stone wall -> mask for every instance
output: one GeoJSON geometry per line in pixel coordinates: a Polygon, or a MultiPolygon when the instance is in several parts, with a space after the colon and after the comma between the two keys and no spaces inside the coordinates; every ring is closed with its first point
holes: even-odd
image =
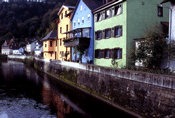
{"type": "Polygon", "coordinates": [[[118,105],[131,110],[142,115],[146,117],[156,117],[175,116],[175,81],[175,77],[173,76],[153,74],[149,73],[133,71],[128,70],[120,69],[109,68],[91,65],[82,64],[69,62],[54,61],[50,62],[43,62],[38,60],[36,64],[43,68],[45,72],[59,73],[59,71],[68,70],[66,71],[71,70],[78,75],[77,78],[77,83],[85,87],[95,91],[100,94],[102,94],[105,98],[118,105]]]}

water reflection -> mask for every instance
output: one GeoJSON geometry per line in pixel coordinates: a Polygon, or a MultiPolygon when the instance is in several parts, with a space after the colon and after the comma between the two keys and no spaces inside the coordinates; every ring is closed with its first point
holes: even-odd
{"type": "Polygon", "coordinates": [[[22,63],[11,61],[6,62],[8,63],[0,62],[0,117],[17,118],[69,118],[100,117],[112,117],[116,116],[131,117],[131,116],[122,111],[117,109],[110,105],[103,102],[80,90],[54,78],[43,73],[24,66],[22,63]]]}
{"type": "MultiPolygon", "coordinates": [[[[0,118],[15,118],[13,117],[20,118],[41,118],[39,117],[45,118],[49,117],[53,118],[55,117],[60,118],[76,116],[79,117],[83,117],[83,116],[66,102],[67,100],[70,104],[72,103],[63,96],[65,95],[61,95],[58,90],[53,90],[49,82],[49,79],[47,75],[41,72],[38,72],[30,68],[26,68],[22,63],[11,61],[7,62],[9,63],[0,63],[0,114],[0,118]]],[[[79,109],[81,108],[76,107],[79,109]]]]}

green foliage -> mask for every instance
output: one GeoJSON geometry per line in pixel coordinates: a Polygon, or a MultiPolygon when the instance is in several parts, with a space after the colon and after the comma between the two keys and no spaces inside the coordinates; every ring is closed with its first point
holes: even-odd
{"type": "Polygon", "coordinates": [[[57,13],[64,1],[58,2],[55,0],[54,0],[55,2],[42,3],[32,2],[20,2],[8,3],[4,3],[0,4],[0,10],[1,8],[0,15],[0,40],[4,39],[8,39],[13,37],[22,39],[29,38],[40,37],[44,37],[46,34],[46,29],[49,29],[49,31],[54,30],[56,30],[57,25],[54,21],[58,18],[57,13]],[[57,8],[53,7],[56,6],[57,6],[57,8]]]}
{"type": "Polygon", "coordinates": [[[34,67],[34,60],[31,58],[25,58],[24,60],[24,64],[28,65],[26,66],[34,67]]]}
{"type": "Polygon", "coordinates": [[[80,56],[79,61],[82,62],[81,58],[82,60],[82,55],[86,52],[84,51],[88,48],[85,46],[80,46],[78,45],[74,47],[74,51],[73,54],[75,54],[79,52],[80,56]]]}
{"type": "Polygon", "coordinates": [[[139,62],[143,61],[144,67],[151,69],[152,68],[159,68],[165,56],[164,52],[167,50],[167,45],[166,40],[161,32],[151,31],[149,32],[148,32],[145,38],[141,42],[140,40],[140,44],[138,48],[135,52],[135,55],[132,57],[135,59],[141,61],[139,62]]]}
{"type": "Polygon", "coordinates": [[[0,54],[0,60],[6,61],[7,59],[7,55],[0,54]]]}

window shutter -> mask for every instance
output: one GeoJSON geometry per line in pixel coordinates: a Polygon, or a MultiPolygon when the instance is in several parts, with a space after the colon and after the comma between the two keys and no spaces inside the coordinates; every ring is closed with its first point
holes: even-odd
{"type": "Polygon", "coordinates": [[[97,14],[95,14],[94,21],[97,22],[97,14]]]}
{"type": "Polygon", "coordinates": [[[112,50],[110,48],[109,53],[109,58],[112,58],[112,50]]]}
{"type": "Polygon", "coordinates": [[[111,51],[111,58],[115,58],[114,57],[115,50],[113,48],[111,51]]]}
{"type": "Polygon", "coordinates": [[[114,28],[115,30],[114,26],[111,30],[111,37],[114,37],[114,28]]]}
{"type": "Polygon", "coordinates": [[[95,40],[98,40],[98,32],[95,32],[95,40]]]}
{"type": "Polygon", "coordinates": [[[101,52],[101,58],[104,58],[105,54],[105,50],[100,50],[101,52]]]}
{"type": "Polygon", "coordinates": [[[104,29],[102,33],[103,37],[101,38],[105,39],[106,38],[105,34],[105,30],[104,29]]]}
{"type": "Polygon", "coordinates": [[[114,7],[111,9],[112,13],[112,18],[115,14],[115,8],[114,7]]]}
{"type": "Polygon", "coordinates": [[[122,36],[122,26],[120,26],[120,36],[122,36]]]}
{"type": "Polygon", "coordinates": [[[98,51],[99,50],[95,50],[95,58],[97,58],[98,54],[97,55],[98,51]]]}
{"type": "Polygon", "coordinates": [[[103,15],[103,21],[106,17],[106,12],[104,10],[103,15]]]}
{"type": "Polygon", "coordinates": [[[119,59],[122,59],[122,49],[119,49],[119,53],[120,55],[119,59]]]}
{"type": "Polygon", "coordinates": [[[107,29],[109,30],[109,38],[111,38],[111,29],[107,29]]]}

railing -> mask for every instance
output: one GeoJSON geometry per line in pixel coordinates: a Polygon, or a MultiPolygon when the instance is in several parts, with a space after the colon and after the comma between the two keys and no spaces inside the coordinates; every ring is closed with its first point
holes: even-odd
{"type": "Polygon", "coordinates": [[[67,67],[71,68],[84,70],[94,72],[103,74],[108,75],[115,76],[117,78],[121,78],[134,81],[140,82],[153,85],[159,86],[172,89],[175,89],[175,76],[168,75],[156,74],[144,72],[128,70],[124,69],[119,69],[107,67],[98,66],[94,65],[87,64],[83,64],[72,62],[59,61],[59,62],[56,61],[52,62],[52,63],[60,65],[64,67],[67,67]]]}

